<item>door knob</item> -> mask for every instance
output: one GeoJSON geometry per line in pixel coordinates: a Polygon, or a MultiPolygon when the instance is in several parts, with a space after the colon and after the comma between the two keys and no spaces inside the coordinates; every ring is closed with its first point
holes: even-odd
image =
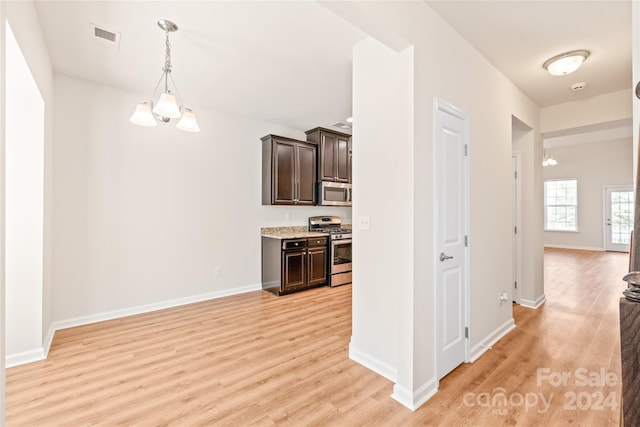
{"type": "Polygon", "coordinates": [[[449,256],[445,255],[444,251],[443,253],[440,254],[440,258],[439,258],[441,262],[442,262],[449,259],[453,259],[453,256],[449,256]]]}

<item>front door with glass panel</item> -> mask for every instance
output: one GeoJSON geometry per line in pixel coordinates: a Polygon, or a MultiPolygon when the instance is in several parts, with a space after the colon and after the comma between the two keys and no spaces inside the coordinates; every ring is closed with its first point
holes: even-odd
{"type": "Polygon", "coordinates": [[[605,216],[604,220],[605,240],[605,250],[610,251],[629,252],[630,246],[630,238],[633,227],[634,211],[634,194],[632,186],[618,186],[614,187],[605,187],[605,216]]]}

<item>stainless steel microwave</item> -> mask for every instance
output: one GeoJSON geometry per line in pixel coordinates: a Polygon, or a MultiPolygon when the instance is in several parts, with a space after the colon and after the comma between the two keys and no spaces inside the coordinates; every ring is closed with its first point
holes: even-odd
{"type": "Polygon", "coordinates": [[[352,206],[352,186],[351,184],[326,181],[320,181],[318,184],[318,204],[325,206],[352,206]]]}

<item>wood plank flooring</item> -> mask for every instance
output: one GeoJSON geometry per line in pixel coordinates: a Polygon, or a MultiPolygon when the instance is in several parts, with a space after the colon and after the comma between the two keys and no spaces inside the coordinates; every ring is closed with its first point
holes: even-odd
{"type": "Polygon", "coordinates": [[[279,298],[260,291],[56,332],[48,360],[7,369],[6,426],[110,426],[291,425],[346,426],[375,425],[516,426],[563,425],[598,426],[619,425],[619,407],[620,382],[618,300],[626,284],[620,280],[627,268],[627,254],[549,249],[545,251],[546,304],[537,310],[513,306],[517,327],[473,364],[463,364],[441,381],[439,393],[414,413],[390,398],[393,384],[347,358],[351,329],[351,286],[316,289],[279,298]],[[605,372],[617,377],[613,386],[582,386],[575,369],[584,368],[586,374],[605,372]],[[566,385],[554,386],[549,380],[538,382],[537,368],[546,368],[551,376],[567,372],[571,375],[566,385]]]}

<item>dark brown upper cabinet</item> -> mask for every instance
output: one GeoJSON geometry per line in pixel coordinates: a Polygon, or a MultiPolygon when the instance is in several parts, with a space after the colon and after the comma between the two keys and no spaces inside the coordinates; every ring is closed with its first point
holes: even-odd
{"type": "Polygon", "coordinates": [[[346,134],[321,127],[306,131],[307,141],[318,144],[318,181],[330,181],[347,183],[351,183],[351,170],[350,143],[351,135],[346,134]]]}
{"type": "Polygon", "coordinates": [[[314,205],[316,197],[316,160],[317,144],[270,134],[262,138],[262,205],[314,205]]]}

